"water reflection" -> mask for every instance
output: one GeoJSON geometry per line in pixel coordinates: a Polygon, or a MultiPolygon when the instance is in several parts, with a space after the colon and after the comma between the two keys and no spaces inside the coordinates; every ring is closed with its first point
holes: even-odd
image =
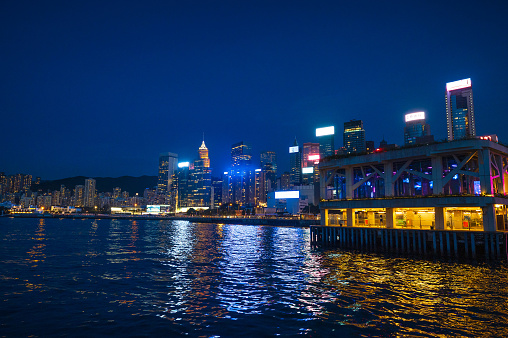
{"type": "MultiPolygon", "coordinates": [[[[245,336],[300,335],[325,336],[504,336],[508,329],[508,269],[506,265],[476,265],[448,262],[394,258],[334,250],[317,250],[309,247],[309,229],[278,227],[193,223],[187,221],[67,220],[42,220],[23,226],[18,223],[4,223],[0,229],[4,244],[0,249],[0,277],[2,297],[5,301],[0,306],[0,314],[9,314],[10,335],[17,336],[16,326],[32,327],[55,327],[48,335],[83,335],[77,328],[93,328],[89,335],[104,335],[128,326],[127,335],[245,336]],[[33,308],[33,304],[41,304],[46,310],[44,320],[40,319],[41,308],[33,308]],[[64,325],[67,331],[57,331],[64,325]],[[23,318],[31,318],[29,325],[23,318]],[[20,319],[11,316],[17,313],[20,319]]],[[[22,335],[37,335],[35,330],[22,335]]]]}

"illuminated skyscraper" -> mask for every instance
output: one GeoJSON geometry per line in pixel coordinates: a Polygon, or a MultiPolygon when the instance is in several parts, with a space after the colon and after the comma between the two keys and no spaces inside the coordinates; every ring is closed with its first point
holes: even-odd
{"type": "Polygon", "coordinates": [[[308,142],[303,144],[302,169],[302,183],[306,185],[311,184],[315,182],[319,176],[318,166],[320,158],[320,145],[321,144],[317,143],[308,142]]]}
{"type": "Polygon", "coordinates": [[[202,144],[199,148],[199,151],[198,149],[200,159],[202,159],[204,163],[204,167],[207,168],[211,167],[210,166],[210,161],[208,153],[208,150],[205,144],[205,141],[203,140],[202,144]]]}
{"type": "Polygon", "coordinates": [[[252,163],[252,151],[251,146],[247,143],[242,141],[232,145],[231,156],[232,161],[232,165],[233,167],[249,165],[252,163]]]}
{"type": "Polygon", "coordinates": [[[294,141],[293,146],[289,147],[290,159],[290,184],[293,185],[300,185],[301,183],[301,152],[296,138],[296,136],[294,141]]]}
{"type": "Polygon", "coordinates": [[[433,141],[433,137],[430,137],[430,128],[425,119],[425,112],[416,112],[414,113],[406,114],[405,117],[404,140],[405,145],[424,143],[428,141],[433,141]]]}
{"type": "Polygon", "coordinates": [[[277,160],[276,153],[272,151],[263,151],[260,156],[261,170],[266,174],[264,175],[265,179],[264,185],[266,192],[270,191],[275,190],[277,175],[277,160]]]}
{"type": "Polygon", "coordinates": [[[472,89],[471,78],[450,82],[446,84],[446,102],[447,124],[448,141],[459,139],[472,137],[476,137],[474,110],[472,89]]]}
{"type": "Polygon", "coordinates": [[[320,150],[320,154],[321,158],[334,155],[335,153],[334,141],[334,137],[335,131],[334,126],[328,126],[330,127],[316,128],[316,135],[319,139],[320,150]]]}
{"type": "Polygon", "coordinates": [[[178,159],[178,155],[173,153],[167,152],[169,153],[161,153],[159,157],[159,163],[158,178],[157,191],[158,195],[169,197],[171,189],[173,176],[177,167],[178,159]]]}
{"type": "Polygon", "coordinates": [[[85,180],[84,195],[84,206],[87,207],[93,207],[97,204],[95,204],[96,194],[96,180],[92,178],[90,178],[85,180]]]}
{"type": "Polygon", "coordinates": [[[84,193],[85,187],[82,185],[76,185],[74,191],[74,206],[77,207],[83,207],[84,205],[84,193]]]}
{"type": "Polygon", "coordinates": [[[344,133],[343,140],[345,149],[347,153],[361,153],[366,151],[365,132],[363,128],[363,120],[353,120],[344,123],[344,133]]]}

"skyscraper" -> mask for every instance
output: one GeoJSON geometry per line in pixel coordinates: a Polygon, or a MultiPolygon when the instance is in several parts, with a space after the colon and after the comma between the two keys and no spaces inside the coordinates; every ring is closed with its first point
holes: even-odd
{"type": "Polygon", "coordinates": [[[448,141],[471,137],[475,137],[476,135],[473,99],[471,79],[466,79],[450,82],[446,84],[446,104],[447,126],[448,141]]]}
{"type": "Polygon", "coordinates": [[[316,135],[319,139],[320,150],[320,154],[321,158],[334,155],[335,153],[334,141],[334,137],[335,131],[334,126],[328,126],[330,127],[316,128],[316,135]]]}
{"type": "Polygon", "coordinates": [[[425,119],[425,112],[416,112],[414,113],[406,114],[405,117],[404,140],[404,144],[406,145],[422,143],[430,140],[430,128],[425,119]]]}
{"type": "Polygon", "coordinates": [[[84,195],[84,206],[87,207],[93,207],[97,204],[95,204],[96,192],[96,180],[92,178],[90,178],[85,180],[84,195]]]}
{"type": "Polygon", "coordinates": [[[250,165],[252,162],[252,150],[250,144],[242,141],[232,145],[231,156],[232,162],[232,166],[235,167],[239,166],[250,165]]]}
{"type": "Polygon", "coordinates": [[[276,153],[272,151],[262,151],[260,157],[261,170],[265,173],[264,177],[265,177],[264,187],[266,191],[264,192],[275,190],[277,175],[277,160],[276,153]]]}
{"type": "Polygon", "coordinates": [[[177,167],[178,159],[178,155],[173,153],[167,152],[169,153],[161,153],[159,156],[158,182],[157,187],[157,193],[162,196],[169,197],[171,189],[172,183],[173,175],[177,167]]]}
{"type": "Polygon", "coordinates": [[[208,150],[205,144],[205,141],[203,140],[202,144],[199,148],[199,151],[198,149],[200,159],[202,159],[204,163],[204,167],[207,168],[211,167],[210,166],[210,161],[208,153],[208,150]]]}
{"type": "Polygon", "coordinates": [[[365,132],[363,128],[363,120],[353,120],[344,123],[344,131],[343,140],[345,149],[347,153],[361,153],[366,151],[365,132]]]}
{"type": "Polygon", "coordinates": [[[318,166],[320,158],[320,145],[321,144],[317,143],[308,142],[303,144],[302,169],[302,183],[308,185],[306,184],[311,184],[316,181],[319,176],[318,166]]]}
{"type": "Polygon", "coordinates": [[[293,146],[289,147],[290,159],[290,182],[288,182],[292,185],[300,185],[301,183],[301,153],[296,137],[295,137],[294,141],[293,146]]]}

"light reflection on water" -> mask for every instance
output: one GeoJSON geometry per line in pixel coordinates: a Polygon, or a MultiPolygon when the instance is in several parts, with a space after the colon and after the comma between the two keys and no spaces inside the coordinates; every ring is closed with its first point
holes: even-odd
{"type": "Polygon", "coordinates": [[[294,335],[329,336],[433,336],[439,335],[474,336],[486,335],[503,336],[508,330],[508,269],[505,264],[479,265],[401,258],[328,250],[322,251],[309,247],[309,229],[278,227],[194,223],[186,221],[163,221],[16,219],[1,218],[0,223],[0,290],[3,301],[0,306],[0,335],[19,336],[122,334],[131,335],[250,336],[294,335]]]}

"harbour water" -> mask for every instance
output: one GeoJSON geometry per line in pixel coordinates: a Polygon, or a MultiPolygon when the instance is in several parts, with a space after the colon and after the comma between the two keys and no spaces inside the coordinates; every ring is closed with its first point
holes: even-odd
{"type": "Polygon", "coordinates": [[[506,336],[508,332],[508,266],[504,263],[467,263],[448,260],[437,261],[314,248],[309,245],[309,228],[223,224],[192,223],[187,221],[34,219],[19,219],[2,217],[0,221],[0,336],[157,336],[224,337],[299,336],[326,337],[471,336],[506,336]]]}

